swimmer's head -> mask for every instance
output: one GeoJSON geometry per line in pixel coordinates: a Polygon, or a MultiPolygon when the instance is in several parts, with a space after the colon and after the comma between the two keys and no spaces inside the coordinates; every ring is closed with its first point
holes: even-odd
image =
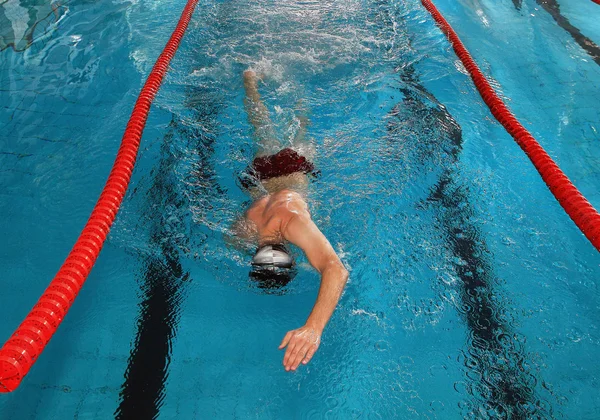
{"type": "Polygon", "coordinates": [[[280,244],[273,244],[264,246],[259,248],[252,261],[252,269],[250,273],[250,279],[258,283],[258,287],[264,290],[268,293],[276,293],[290,282],[295,276],[297,272],[293,267],[294,261],[286,247],[280,244]]]}
{"type": "Polygon", "coordinates": [[[292,268],[294,261],[290,254],[289,250],[284,244],[269,244],[271,245],[266,245],[259,248],[252,260],[252,266],[265,267],[271,266],[281,268],[292,268]]]}

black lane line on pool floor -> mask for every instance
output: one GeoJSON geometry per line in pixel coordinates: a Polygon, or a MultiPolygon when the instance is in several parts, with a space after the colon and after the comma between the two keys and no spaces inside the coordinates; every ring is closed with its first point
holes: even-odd
{"type": "Polygon", "coordinates": [[[148,246],[152,255],[144,255],[142,265],[145,269],[141,286],[143,293],[135,343],[131,351],[120,395],[121,399],[114,418],[121,419],[156,418],[159,414],[166,395],[165,385],[169,372],[173,339],[176,335],[180,309],[189,281],[189,275],[183,271],[180,260],[183,255],[182,249],[188,249],[190,241],[196,247],[207,238],[203,237],[191,241],[186,230],[185,221],[190,219],[189,211],[190,207],[180,179],[175,175],[178,162],[185,158],[186,148],[177,147],[177,142],[197,151],[196,169],[192,175],[202,181],[195,183],[201,187],[186,192],[192,195],[212,196],[224,193],[217,184],[212,159],[215,136],[198,127],[206,128],[215,125],[216,112],[213,99],[199,88],[188,88],[186,94],[186,106],[191,107],[197,124],[191,128],[189,121],[180,121],[175,115],[161,146],[160,162],[147,196],[141,220],[153,231],[148,246]]]}
{"type": "Polygon", "coordinates": [[[556,0],[536,0],[537,3],[549,13],[559,26],[569,33],[575,42],[590,55],[596,64],[600,65],[600,48],[589,38],[581,33],[581,32],[578,28],[571,24],[569,20],[560,13],[560,6],[556,0]]]}
{"type": "Polygon", "coordinates": [[[410,69],[401,76],[404,82],[410,84],[411,88],[401,89],[405,100],[395,108],[401,107],[403,112],[395,112],[396,117],[407,113],[417,117],[421,128],[431,125],[426,138],[415,136],[415,140],[420,140],[425,165],[428,151],[442,150],[450,157],[444,161],[449,166],[444,168],[437,184],[432,188],[430,197],[423,203],[419,203],[419,208],[424,211],[435,208],[436,229],[440,230],[446,241],[445,247],[451,256],[450,261],[456,275],[460,279],[459,288],[461,315],[466,320],[469,347],[463,352],[465,368],[476,375],[467,375],[470,395],[483,399],[489,407],[505,416],[522,417],[532,414],[525,411],[529,407],[535,407],[536,397],[534,391],[536,380],[527,370],[522,368],[525,357],[522,347],[515,340],[515,334],[499,319],[504,309],[494,300],[494,285],[499,283],[494,277],[492,264],[489,260],[490,253],[479,228],[472,220],[477,215],[468,198],[468,186],[458,184],[452,167],[457,161],[462,148],[462,134],[460,126],[438,101],[436,109],[421,100],[421,96],[436,101],[432,95],[410,75],[410,69]],[[434,126],[442,126],[446,136],[436,138],[430,134],[438,132],[434,126]]]}
{"type": "Polygon", "coordinates": [[[131,353],[125,375],[126,379],[121,389],[121,401],[115,414],[118,419],[140,418],[144,419],[157,417],[165,395],[164,385],[168,375],[172,340],[175,335],[181,297],[181,283],[187,279],[187,274],[182,271],[177,250],[169,244],[162,244],[159,251],[162,255],[148,258],[144,263],[147,267],[144,280],[146,289],[144,298],[140,305],[141,310],[136,341],[131,353]]]}
{"type": "Polygon", "coordinates": [[[130,354],[123,384],[120,393],[121,401],[115,413],[117,419],[141,418],[146,419],[157,417],[165,395],[164,386],[168,373],[172,340],[175,336],[182,294],[181,288],[189,274],[183,272],[180,262],[179,249],[174,233],[180,230],[168,217],[167,206],[181,208],[182,204],[177,192],[176,182],[170,174],[174,167],[173,155],[169,153],[168,145],[173,137],[172,133],[165,137],[161,151],[161,160],[148,195],[145,211],[142,215],[143,220],[148,220],[152,233],[148,244],[149,254],[142,256],[142,265],[144,269],[141,287],[143,294],[143,298],[139,305],[140,311],[138,319],[136,340],[130,354]]]}
{"type": "MultiPolygon", "coordinates": [[[[559,3],[555,0],[535,0],[537,4],[541,6],[546,12],[548,12],[559,26],[570,34],[574,41],[600,66],[600,47],[589,38],[581,33],[580,29],[571,24],[567,17],[561,14],[559,3]]],[[[520,11],[522,4],[522,0],[513,0],[513,3],[516,9],[520,11]]]]}
{"type": "MultiPolygon", "coordinates": [[[[408,127],[415,132],[398,140],[405,141],[409,138],[416,142],[417,155],[423,166],[442,162],[441,174],[426,202],[418,203],[418,207],[424,211],[432,207],[436,209],[436,227],[446,239],[445,248],[452,256],[452,267],[460,281],[458,290],[463,308],[469,309],[460,312],[467,324],[469,347],[463,352],[465,368],[476,375],[467,376],[469,384],[468,394],[485,401],[488,407],[505,416],[523,418],[532,414],[529,410],[545,411],[546,407],[535,407],[539,400],[535,394],[536,378],[528,371],[524,349],[514,332],[500,320],[504,311],[495,299],[494,285],[500,283],[494,276],[490,254],[480,229],[472,220],[477,214],[468,198],[468,186],[460,185],[456,172],[463,143],[461,127],[440,102],[420,84],[413,66],[401,63],[397,66],[403,86],[400,90],[405,98],[390,111],[388,130],[392,139],[408,127]],[[435,153],[440,153],[437,159],[432,159],[435,153]]],[[[376,3],[382,13],[379,17],[381,26],[393,27],[393,22],[402,21],[400,16],[392,17],[389,9],[382,10],[389,2],[381,0],[376,3]]],[[[478,402],[474,401],[473,410],[478,402]]]]}

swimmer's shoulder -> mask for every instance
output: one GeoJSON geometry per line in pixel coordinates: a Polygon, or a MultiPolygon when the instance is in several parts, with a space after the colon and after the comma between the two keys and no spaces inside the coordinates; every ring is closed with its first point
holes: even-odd
{"type": "Polygon", "coordinates": [[[270,205],[275,205],[284,208],[293,209],[297,211],[300,210],[307,210],[308,208],[305,200],[303,195],[293,190],[285,189],[271,195],[270,205]]]}
{"type": "Polygon", "coordinates": [[[278,192],[279,196],[275,198],[277,201],[275,213],[281,224],[282,228],[287,225],[288,222],[297,216],[310,217],[307,204],[304,199],[303,196],[293,191],[278,192]]]}
{"type": "Polygon", "coordinates": [[[308,207],[302,195],[292,190],[285,189],[266,196],[254,202],[246,212],[246,217],[250,219],[259,219],[264,220],[265,218],[270,219],[274,217],[284,219],[288,219],[294,216],[306,212],[308,215],[308,207]]]}
{"type": "Polygon", "coordinates": [[[269,197],[265,196],[254,202],[252,204],[245,212],[245,218],[252,220],[260,217],[263,213],[269,201],[269,197]]]}
{"type": "Polygon", "coordinates": [[[302,195],[298,192],[292,189],[283,189],[270,195],[270,200],[278,202],[300,202],[304,203],[304,199],[302,195]]]}

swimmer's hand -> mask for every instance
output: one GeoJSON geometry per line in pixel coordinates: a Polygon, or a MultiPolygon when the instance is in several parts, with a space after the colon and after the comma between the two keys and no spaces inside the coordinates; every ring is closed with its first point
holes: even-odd
{"type": "Polygon", "coordinates": [[[306,325],[298,329],[290,331],[286,334],[279,347],[280,350],[287,346],[283,362],[286,371],[295,371],[300,363],[307,364],[311,359],[319,347],[322,331],[306,325]]]}

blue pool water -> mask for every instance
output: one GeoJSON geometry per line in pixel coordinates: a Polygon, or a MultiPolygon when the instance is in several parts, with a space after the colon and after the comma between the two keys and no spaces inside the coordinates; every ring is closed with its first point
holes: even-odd
{"type": "MultiPolygon", "coordinates": [[[[525,155],[491,115],[441,32],[417,1],[201,1],[149,117],[131,187],[100,258],[65,321],[17,392],[0,395],[0,417],[13,419],[100,418],[363,418],[598,418],[600,414],[600,369],[595,358],[600,350],[600,257],[554,199],[525,155]],[[243,106],[242,72],[250,66],[267,75],[259,88],[285,143],[295,135],[294,109],[300,107],[312,121],[309,130],[321,176],[311,184],[310,205],[314,218],[350,270],[350,280],[313,361],[293,374],[283,371],[277,346],[286,331],[302,326],[316,297],[318,277],[301,257],[299,274],[283,296],[265,295],[247,280],[249,257],[225,246],[222,235],[250,202],[235,181],[253,155],[253,141],[243,106]]],[[[107,176],[136,96],[175,24],[185,2],[7,1],[0,3],[0,135],[0,342],[6,340],[36,301],[64,259],[90,213],[107,176]]],[[[592,46],[600,44],[599,6],[590,1],[558,0],[560,8],[544,8],[541,1],[440,0],[436,3],[510,107],[596,208],[600,208],[600,101],[600,67],[592,46]]]]}

